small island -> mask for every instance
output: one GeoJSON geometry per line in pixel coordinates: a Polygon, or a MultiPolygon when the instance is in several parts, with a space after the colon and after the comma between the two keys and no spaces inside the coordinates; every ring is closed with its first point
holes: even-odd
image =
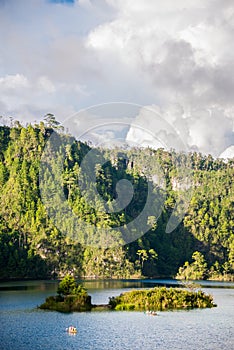
{"type": "Polygon", "coordinates": [[[110,298],[109,304],[111,307],[111,309],[118,310],[126,310],[145,311],[149,310],[160,311],[178,309],[208,308],[216,306],[213,301],[213,297],[201,291],[194,292],[179,288],[154,287],[156,288],[141,290],[135,290],[123,293],[119,296],[110,298]]]}
{"type": "Polygon", "coordinates": [[[104,305],[95,305],[91,303],[91,296],[89,296],[86,289],[81,285],[76,283],[75,279],[67,274],[59,284],[57,292],[57,296],[49,296],[44,303],[38,307],[44,309],[65,312],[81,311],[120,310],[149,311],[147,310],[161,311],[177,309],[210,308],[215,306],[212,296],[201,291],[195,291],[178,288],[155,287],[155,288],[140,290],[134,290],[123,293],[116,297],[111,297],[108,304],[104,305]]]}
{"type": "Polygon", "coordinates": [[[78,285],[73,277],[67,274],[59,284],[56,296],[47,297],[45,303],[39,306],[40,309],[44,309],[58,311],[62,312],[85,311],[90,311],[93,306],[91,303],[91,296],[89,296],[86,289],[82,285],[78,285]]]}

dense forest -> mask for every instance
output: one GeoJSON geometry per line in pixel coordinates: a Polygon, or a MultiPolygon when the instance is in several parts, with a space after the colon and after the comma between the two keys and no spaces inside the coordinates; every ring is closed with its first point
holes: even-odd
{"type": "Polygon", "coordinates": [[[183,279],[218,279],[233,280],[234,260],[234,160],[226,161],[197,153],[183,154],[172,151],[145,149],[93,149],[96,161],[88,173],[82,172],[82,161],[92,149],[89,145],[73,139],[59,125],[51,114],[43,122],[25,127],[14,121],[11,126],[0,126],[0,279],[27,278],[33,279],[50,278],[59,278],[69,273],[77,277],[110,278],[176,276],[183,279]],[[132,184],[133,194],[130,202],[116,210],[105,210],[105,203],[109,203],[109,208],[118,198],[117,183],[123,179],[127,180],[132,184]],[[171,231],[166,229],[179,197],[190,192],[188,208],[180,223],[171,231]],[[192,189],[184,188],[179,179],[181,175],[175,165],[175,158],[178,163],[189,164],[192,189]],[[136,219],[143,211],[147,202],[149,187],[152,194],[150,201],[150,212],[142,226],[136,219]],[[47,155],[44,151],[54,133],[59,141],[47,155]],[[105,231],[111,232],[113,244],[105,245],[105,231]],[[130,227],[128,240],[124,235],[122,228],[130,227]],[[90,176],[95,173],[96,187],[92,186],[90,176]],[[62,194],[57,190],[56,181],[61,181],[62,194]],[[160,176],[156,179],[151,175],[157,171],[160,166],[160,176]],[[67,206],[71,209],[74,217],[66,215],[67,206]],[[62,175],[60,179],[55,178],[61,171],[62,163],[62,175]],[[65,204],[61,206],[61,197],[65,199],[65,204]],[[45,155],[50,161],[48,167],[45,159],[45,155]],[[88,192],[81,188],[82,184],[87,187],[88,192]],[[146,233],[144,229],[146,224],[150,224],[146,233]],[[41,189],[40,181],[47,184],[41,189]],[[134,226],[128,226],[134,221],[138,223],[134,226]],[[135,240],[133,230],[137,231],[135,240]],[[63,142],[68,145],[63,149],[63,142]]]}

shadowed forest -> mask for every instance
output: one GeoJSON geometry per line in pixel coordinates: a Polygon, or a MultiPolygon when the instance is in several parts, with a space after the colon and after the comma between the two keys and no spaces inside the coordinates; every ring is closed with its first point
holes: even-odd
{"type": "Polygon", "coordinates": [[[162,149],[95,149],[95,154],[98,160],[95,164],[96,187],[91,189],[89,175],[81,172],[81,162],[91,149],[90,145],[74,140],[68,144],[64,150],[60,147],[54,148],[50,167],[44,169],[43,175],[46,182],[47,200],[51,201],[56,209],[56,220],[63,223],[62,229],[55,225],[44,204],[39,185],[39,175],[43,151],[53,132],[64,142],[71,139],[51,116],[41,123],[24,127],[16,121],[10,126],[0,126],[0,279],[24,279],[59,278],[69,273],[77,277],[108,278],[151,277],[179,277],[183,279],[215,279],[232,280],[234,267],[234,160],[226,161],[197,153],[186,154],[166,151],[162,149]],[[137,239],[126,244],[120,229],[112,232],[117,245],[108,247],[95,245],[97,232],[101,235],[102,229],[123,227],[135,219],[143,210],[147,201],[149,185],[153,194],[151,208],[156,213],[147,217],[148,231],[142,235],[138,232],[137,239]],[[106,211],[103,203],[113,203],[117,198],[117,183],[123,179],[130,181],[133,188],[133,196],[129,203],[118,211],[106,211]],[[179,225],[170,232],[166,232],[167,225],[179,198],[190,191],[191,195],[186,213],[179,225]],[[65,216],[59,205],[60,199],[51,175],[59,173],[59,164],[63,161],[62,182],[63,195],[76,218],[76,227],[65,216]],[[177,163],[189,164],[192,183],[191,189],[183,187],[178,169],[175,165],[174,158],[177,163]],[[80,187],[80,178],[89,188],[87,195],[80,187]],[[153,177],[159,166],[163,180],[153,177]],[[87,200],[91,192],[94,206],[87,200]],[[90,232],[85,229],[84,223],[89,224],[90,232]],[[159,206],[163,198],[163,207],[159,206]]]}

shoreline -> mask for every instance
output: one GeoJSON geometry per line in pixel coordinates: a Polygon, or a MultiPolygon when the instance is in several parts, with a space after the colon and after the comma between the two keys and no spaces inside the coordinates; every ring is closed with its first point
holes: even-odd
{"type": "MultiPolygon", "coordinates": [[[[234,275],[231,275],[231,277],[226,279],[224,278],[218,278],[216,279],[212,278],[200,280],[185,280],[176,278],[172,276],[168,276],[148,277],[144,276],[140,277],[134,277],[134,276],[127,278],[121,278],[117,277],[109,278],[98,278],[90,276],[76,278],[77,281],[86,282],[113,281],[120,281],[141,282],[139,281],[145,282],[149,281],[149,284],[151,281],[158,280],[156,281],[165,280],[177,282],[179,284],[185,281],[186,282],[204,283],[209,282],[220,282],[233,283],[234,281],[234,275]]],[[[57,282],[61,281],[63,277],[62,277],[54,279],[55,278],[42,278],[44,279],[38,278],[33,279],[31,278],[7,278],[1,279],[0,277],[0,283],[15,282],[37,282],[41,281],[50,282],[57,282]]]]}

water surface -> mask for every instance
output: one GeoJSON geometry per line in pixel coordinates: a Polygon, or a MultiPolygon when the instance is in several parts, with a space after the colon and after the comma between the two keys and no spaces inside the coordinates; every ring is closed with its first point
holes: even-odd
{"type": "MultiPolygon", "coordinates": [[[[66,314],[51,311],[39,310],[35,307],[44,301],[46,296],[55,294],[57,286],[56,282],[41,281],[23,282],[0,283],[0,350],[35,350],[39,349],[50,350],[71,350],[75,349],[88,350],[108,350],[112,349],[121,350],[150,350],[154,349],[203,350],[210,349],[215,350],[234,349],[233,313],[234,307],[234,283],[209,282],[204,283],[203,290],[213,295],[218,307],[210,309],[199,309],[187,311],[177,311],[159,312],[158,316],[148,316],[142,312],[121,312],[111,311],[76,313],[66,314]],[[75,325],[79,332],[75,335],[68,335],[65,330],[69,325],[75,325]]],[[[178,281],[166,280],[153,280],[139,281],[86,281],[85,285],[91,295],[93,303],[107,303],[110,296],[115,296],[124,291],[135,288],[152,287],[159,284],[166,285],[176,285],[178,281]]]]}

